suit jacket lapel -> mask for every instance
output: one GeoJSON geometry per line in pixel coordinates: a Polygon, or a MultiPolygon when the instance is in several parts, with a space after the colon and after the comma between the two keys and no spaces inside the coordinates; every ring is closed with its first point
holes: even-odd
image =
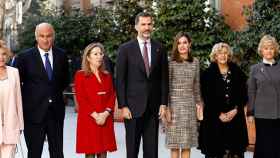
{"type": "Polygon", "coordinates": [[[56,48],[53,47],[52,51],[53,53],[53,81],[55,79],[57,72],[57,65],[59,65],[59,60],[56,52],[56,48]]]}
{"type": "Polygon", "coordinates": [[[48,76],[44,66],[44,64],[41,57],[40,53],[37,47],[36,47],[34,52],[33,53],[33,54],[35,58],[34,57],[35,61],[34,59],[35,65],[38,66],[33,69],[37,69],[35,68],[39,69],[38,73],[39,71],[43,76],[44,78],[48,80],[48,76]]]}
{"type": "Polygon", "coordinates": [[[135,40],[133,41],[134,47],[132,48],[136,49],[132,51],[135,52],[137,62],[140,68],[143,72],[144,73],[146,74],[145,66],[143,58],[140,47],[138,41],[139,40],[135,40]]]}
{"type": "Polygon", "coordinates": [[[262,75],[263,73],[263,75],[267,80],[271,81],[271,78],[266,69],[266,67],[262,62],[259,67],[259,68],[261,72],[262,75]]]}
{"type": "Polygon", "coordinates": [[[151,40],[151,60],[150,73],[152,73],[154,66],[155,68],[156,63],[158,50],[157,46],[154,41],[151,40]]]}
{"type": "Polygon", "coordinates": [[[272,83],[272,79],[270,75],[267,71],[267,67],[263,64],[265,63],[261,63],[260,65],[260,69],[261,73],[265,76],[266,79],[270,81],[270,83],[275,90],[278,91],[277,86],[276,87],[273,81],[272,83]]]}

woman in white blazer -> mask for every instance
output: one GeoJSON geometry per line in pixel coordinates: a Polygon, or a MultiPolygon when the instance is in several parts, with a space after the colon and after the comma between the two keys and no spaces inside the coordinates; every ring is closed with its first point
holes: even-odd
{"type": "Polygon", "coordinates": [[[15,158],[15,151],[16,145],[19,141],[20,137],[20,134],[23,129],[23,120],[21,94],[19,76],[18,69],[5,65],[11,53],[9,49],[5,45],[0,39],[0,158],[15,158]]]}

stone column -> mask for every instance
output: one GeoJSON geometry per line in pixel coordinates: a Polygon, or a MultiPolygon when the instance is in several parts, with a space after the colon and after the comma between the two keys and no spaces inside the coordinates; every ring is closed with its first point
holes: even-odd
{"type": "Polygon", "coordinates": [[[5,0],[1,0],[0,3],[0,39],[2,39],[3,38],[4,30],[5,14],[5,0]]]}

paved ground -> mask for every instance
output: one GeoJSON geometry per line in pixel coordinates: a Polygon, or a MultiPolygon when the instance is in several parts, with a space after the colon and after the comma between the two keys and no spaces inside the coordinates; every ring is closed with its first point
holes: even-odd
{"type": "MultiPolygon", "coordinates": [[[[74,111],[73,107],[67,107],[67,111],[65,120],[64,135],[64,150],[65,158],[84,158],[84,156],[80,154],[76,154],[75,151],[75,141],[76,135],[75,137],[76,129],[76,116],[77,116],[74,112],[74,111]]],[[[108,158],[125,158],[125,136],[124,127],[122,123],[115,123],[115,130],[117,142],[118,149],[116,152],[110,153],[108,154],[108,158]]],[[[169,151],[164,147],[165,135],[161,132],[160,131],[159,138],[159,158],[169,158],[169,151]]],[[[21,147],[19,145],[16,157],[17,158],[22,158],[21,153],[20,155],[21,148],[25,155],[24,156],[24,158],[27,158],[26,153],[26,149],[24,140],[22,135],[21,147]]],[[[191,158],[204,158],[204,157],[200,152],[199,150],[193,149],[192,148],[191,154],[191,158]]],[[[48,149],[48,144],[46,143],[45,142],[43,154],[42,158],[49,158],[48,149]]],[[[252,153],[250,152],[246,152],[245,154],[245,158],[252,158],[252,153]]],[[[142,152],[140,152],[140,154],[139,158],[142,158],[142,152]]],[[[142,150],[141,148],[140,151],[142,150]]]]}

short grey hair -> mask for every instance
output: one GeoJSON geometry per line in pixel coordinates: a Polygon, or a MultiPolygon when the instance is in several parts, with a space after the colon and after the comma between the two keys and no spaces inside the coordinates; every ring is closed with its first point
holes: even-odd
{"type": "Polygon", "coordinates": [[[51,28],[53,31],[53,38],[55,38],[55,31],[52,25],[48,23],[44,22],[42,23],[41,23],[37,25],[36,24],[35,33],[35,37],[37,40],[38,32],[39,28],[43,26],[47,26],[51,28]]]}

